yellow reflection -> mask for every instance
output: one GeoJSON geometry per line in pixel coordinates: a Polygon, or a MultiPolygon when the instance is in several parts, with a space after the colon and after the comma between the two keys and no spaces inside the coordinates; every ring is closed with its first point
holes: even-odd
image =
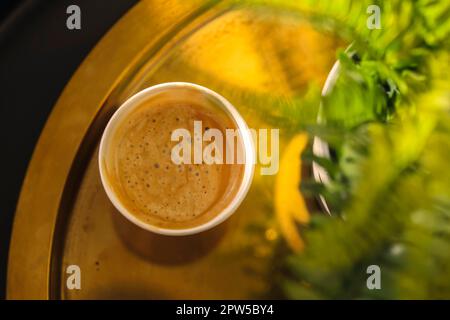
{"type": "Polygon", "coordinates": [[[281,232],[289,245],[295,252],[303,249],[304,243],[300,236],[298,229],[296,226],[296,222],[305,224],[309,222],[310,216],[303,198],[299,190],[301,175],[301,155],[307,144],[307,134],[299,134],[294,137],[286,148],[281,159],[279,171],[275,183],[275,196],[274,194],[276,216],[279,224],[281,232]]]}

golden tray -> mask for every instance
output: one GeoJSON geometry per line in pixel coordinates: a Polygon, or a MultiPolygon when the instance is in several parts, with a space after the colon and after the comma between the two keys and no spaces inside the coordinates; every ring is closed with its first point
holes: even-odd
{"type": "Polygon", "coordinates": [[[233,103],[252,128],[265,127],[263,112],[251,101],[263,101],[267,94],[288,98],[303,93],[310,83],[322,85],[334,61],[338,39],[317,32],[302,19],[262,7],[249,7],[226,1],[149,0],[138,3],[103,37],[75,73],[55,105],[36,147],[24,181],[15,217],[8,266],[7,299],[247,299],[267,296],[271,287],[267,280],[272,272],[273,249],[278,241],[283,238],[295,249],[301,248],[301,241],[290,218],[282,215],[290,212],[276,209],[292,201],[297,208],[296,221],[307,221],[308,217],[304,202],[298,191],[298,181],[291,181],[299,168],[299,154],[307,139],[301,135],[284,135],[280,130],[281,166],[278,176],[261,176],[257,167],[253,184],[247,197],[234,216],[214,230],[190,237],[164,237],[151,234],[132,225],[116,212],[106,195],[100,182],[96,155],[100,136],[110,116],[119,105],[137,91],[154,84],[171,81],[186,81],[200,84],[219,92],[233,103]],[[68,275],[66,270],[69,265],[78,265],[81,271],[81,290],[69,290],[66,285],[68,275]]]}

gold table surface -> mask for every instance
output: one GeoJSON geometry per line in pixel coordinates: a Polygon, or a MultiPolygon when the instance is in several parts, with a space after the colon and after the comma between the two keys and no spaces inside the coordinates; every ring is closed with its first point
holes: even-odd
{"type": "MultiPolygon", "coordinates": [[[[280,133],[282,158],[278,176],[261,176],[257,167],[250,192],[237,212],[225,223],[213,230],[192,237],[174,238],[153,235],[132,225],[115,211],[102,188],[97,165],[97,149],[102,130],[113,111],[132,94],[153,84],[171,81],[186,81],[200,84],[219,92],[235,105],[251,128],[267,127],[262,106],[256,104],[269,96],[292,97],[303,93],[311,83],[322,85],[334,61],[339,40],[314,30],[305,20],[263,8],[241,6],[224,1],[149,0],[138,3],[109,31],[91,52],[70,80],[56,104],[39,139],[24,181],[14,221],[8,268],[7,295],[8,299],[110,299],[121,298],[154,299],[241,299],[262,297],[271,290],[266,278],[271,275],[273,248],[280,239],[296,247],[298,241],[291,225],[276,213],[276,188],[284,188],[278,202],[291,200],[298,206],[304,206],[297,189],[298,183],[284,184],[295,171],[296,158],[304,141],[303,137],[280,133]],[[68,290],[66,286],[66,267],[74,264],[81,268],[81,290],[68,290]]],[[[307,216],[296,218],[307,220],[307,216]]]]}

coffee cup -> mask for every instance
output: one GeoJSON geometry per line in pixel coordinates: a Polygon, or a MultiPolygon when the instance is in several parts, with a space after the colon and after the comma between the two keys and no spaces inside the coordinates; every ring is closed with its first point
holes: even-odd
{"type": "Polygon", "coordinates": [[[108,197],[114,206],[123,216],[134,224],[150,232],[170,236],[184,236],[199,233],[215,227],[226,220],[236,211],[248,192],[253,178],[255,157],[253,139],[246,123],[234,106],[219,94],[203,86],[184,82],[171,82],[156,85],[145,89],[132,96],[121,105],[109,120],[101,138],[99,152],[99,167],[102,184],[108,197]],[[192,154],[186,157],[186,149],[180,148],[181,139],[173,140],[179,130],[184,135],[190,135],[188,142],[192,147],[192,154]],[[201,139],[209,136],[208,146],[218,147],[220,136],[226,141],[222,141],[223,150],[213,150],[207,160],[207,148],[198,148],[201,139]],[[231,137],[237,146],[227,140],[233,129],[238,133],[231,137]],[[201,151],[202,160],[196,159],[196,151],[201,151]],[[229,161],[228,154],[233,154],[235,163],[229,161]]]}

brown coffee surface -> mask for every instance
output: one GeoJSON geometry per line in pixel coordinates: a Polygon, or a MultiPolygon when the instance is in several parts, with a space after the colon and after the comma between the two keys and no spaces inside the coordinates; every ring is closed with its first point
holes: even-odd
{"type": "MultiPolygon", "coordinates": [[[[171,158],[172,149],[179,141],[171,141],[171,134],[175,129],[186,128],[191,133],[191,141],[203,138],[194,135],[194,121],[202,121],[202,132],[214,128],[219,129],[225,139],[225,128],[236,128],[231,119],[202,106],[185,103],[144,103],[125,118],[117,128],[110,146],[105,167],[110,185],[126,209],[142,221],[160,227],[177,229],[197,226],[206,222],[221,212],[233,199],[240,185],[243,171],[243,164],[192,164],[175,164],[171,158]]],[[[202,142],[204,147],[210,142],[202,142]]]]}

